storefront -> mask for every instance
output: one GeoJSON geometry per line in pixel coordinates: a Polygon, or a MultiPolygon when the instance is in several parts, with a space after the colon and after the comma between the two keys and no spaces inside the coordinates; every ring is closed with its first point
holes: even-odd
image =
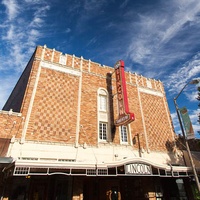
{"type": "Polygon", "coordinates": [[[177,146],[176,135],[173,128],[163,84],[161,81],[148,78],[138,74],[126,71],[124,62],[120,60],[112,67],[103,65],[74,55],[64,54],[54,49],[49,49],[46,45],[36,47],[35,51],[13,90],[0,114],[0,131],[1,137],[0,148],[2,153],[0,156],[12,158],[14,159],[1,168],[0,178],[1,178],[0,186],[1,199],[8,200],[22,199],[27,200],[106,200],[141,200],[145,199],[158,200],[173,200],[177,199],[192,200],[192,171],[186,161],[181,148],[177,146]]]}
{"type": "Polygon", "coordinates": [[[192,186],[196,186],[189,177],[191,176],[191,169],[186,167],[176,166],[156,166],[149,162],[148,163],[143,159],[138,160],[127,160],[123,163],[118,163],[114,166],[113,164],[89,165],[81,166],[70,164],[67,168],[65,164],[47,164],[43,165],[40,163],[34,164],[34,162],[25,165],[21,162],[17,162],[10,166],[5,171],[5,185],[3,199],[20,199],[41,200],[45,199],[74,200],[90,200],[94,199],[99,200],[124,200],[128,199],[141,200],[145,199],[160,200],[164,199],[171,200],[179,199],[184,200],[189,200],[192,196],[192,186]]]}

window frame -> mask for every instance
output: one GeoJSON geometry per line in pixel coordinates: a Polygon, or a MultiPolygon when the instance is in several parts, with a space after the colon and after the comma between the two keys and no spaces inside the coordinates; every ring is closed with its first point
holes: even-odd
{"type": "Polygon", "coordinates": [[[102,112],[107,112],[108,108],[108,104],[107,95],[101,94],[99,94],[98,98],[99,96],[99,111],[102,112]]]}
{"type": "Polygon", "coordinates": [[[99,131],[98,135],[100,135],[98,137],[100,141],[107,141],[108,126],[108,123],[106,122],[99,121],[99,131]],[[105,133],[104,131],[105,129],[105,133]]]}
{"type": "Polygon", "coordinates": [[[129,140],[129,128],[126,124],[126,126],[122,125],[121,127],[120,125],[120,140],[122,144],[128,144],[129,140]],[[126,140],[127,141],[124,140],[125,138],[126,140]]]}
{"type": "Polygon", "coordinates": [[[100,143],[107,143],[112,141],[111,133],[110,120],[110,114],[109,99],[109,95],[108,91],[104,88],[100,87],[97,91],[97,142],[100,143]],[[103,136],[102,128],[101,130],[100,128],[100,123],[105,123],[106,125],[106,140],[103,136]],[[102,99],[99,98],[104,98],[104,100],[102,99]]]}

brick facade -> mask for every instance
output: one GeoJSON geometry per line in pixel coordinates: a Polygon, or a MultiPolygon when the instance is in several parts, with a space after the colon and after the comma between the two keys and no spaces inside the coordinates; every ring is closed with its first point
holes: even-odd
{"type": "MultiPolygon", "coordinates": [[[[13,109],[14,112],[20,112],[26,118],[24,124],[26,131],[22,131],[16,136],[20,139],[53,142],[75,143],[78,135],[78,143],[86,143],[93,146],[98,145],[98,123],[97,114],[98,110],[97,103],[97,92],[99,88],[103,88],[109,92],[109,102],[113,104],[114,119],[117,119],[117,101],[115,96],[112,98],[116,91],[115,82],[115,76],[109,74],[114,72],[113,68],[106,66],[102,66],[89,60],[78,58],[73,55],[64,55],[57,51],[44,47],[38,46],[33,56],[3,109],[8,110],[13,109]],[[66,64],[60,64],[61,56],[66,64]],[[13,101],[17,97],[18,101],[13,101]],[[80,127],[76,127],[78,122],[80,127]],[[23,101],[21,100],[23,95],[23,101]]],[[[169,151],[168,144],[173,143],[174,137],[174,132],[171,124],[171,120],[167,103],[162,82],[146,78],[140,75],[126,72],[127,90],[130,110],[134,113],[136,117],[135,121],[130,124],[131,136],[130,140],[133,140],[139,134],[140,144],[141,148],[147,151],[169,151]]],[[[113,131],[113,144],[120,144],[119,129],[111,127],[113,131]]],[[[137,141],[132,148],[138,148],[137,141]]]]}
{"type": "MultiPolygon", "coordinates": [[[[183,156],[175,144],[175,135],[162,82],[129,72],[125,72],[127,92],[130,112],[134,113],[136,119],[127,126],[127,141],[122,141],[120,127],[116,127],[114,123],[118,116],[118,108],[115,73],[113,67],[106,66],[72,55],[64,54],[54,49],[38,46],[35,51],[0,114],[0,151],[2,157],[12,157],[14,161],[5,171],[10,178],[13,174],[16,185],[12,186],[12,181],[3,189],[5,192],[4,197],[10,196],[19,185],[20,178],[24,176],[28,177],[30,186],[24,182],[24,194],[28,191],[31,198],[38,193],[36,186],[41,180],[45,181],[40,188],[40,195],[53,199],[57,192],[73,196],[71,199],[82,200],[84,195],[88,198],[99,194],[99,199],[109,198],[110,183],[120,190],[118,195],[125,199],[135,197],[132,191],[133,189],[131,184],[141,182],[141,196],[155,194],[152,188],[142,186],[151,184],[154,178],[161,184],[158,176],[173,176],[172,166],[176,173],[183,177],[187,176],[188,169],[184,164],[183,156]],[[141,162],[152,168],[151,175],[156,177],[151,179],[149,175],[140,179],[140,176],[130,177],[125,171],[126,165],[133,164],[137,166],[143,166],[141,162]],[[99,122],[104,123],[107,131],[107,138],[102,140],[100,136],[100,129],[99,122]],[[102,93],[106,99],[106,111],[100,110],[100,97],[102,93]],[[72,179],[61,177],[63,174],[71,176],[72,179]],[[50,188],[59,188],[62,184],[62,189],[53,190],[50,188]],[[89,186],[93,187],[94,191],[91,191],[89,186]]],[[[0,167],[3,171],[4,165],[0,167]]],[[[0,178],[4,177],[0,173],[0,178]]],[[[140,187],[136,185],[136,190],[140,187]]],[[[164,185],[168,190],[168,185],[164,185]]]]}

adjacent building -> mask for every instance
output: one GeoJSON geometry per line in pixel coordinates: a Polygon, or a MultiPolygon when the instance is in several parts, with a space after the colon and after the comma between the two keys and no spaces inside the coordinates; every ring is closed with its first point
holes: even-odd
{"type": "Polygon", "coordinates": [[[20,199],[41,200],[45,199],[52,200],[58,199],[77,200],[123,200],[132,199],[136,200],[151,199],[192,199],[190,176],[192,172],[190,167],[186,166],[182,151],[177,147],[175,135],[162,82],[129,72],[124,71],[124,64],[122,60],[118,61],[113,67],[105,66],[83,58],[72,55],[64,54],[54,49],[50,49],[45,46],[38,46],[18,81],[0,114],[0,154],[1,158],[0,165],[1,170],[0,181],[1,199],[20,199]]]}

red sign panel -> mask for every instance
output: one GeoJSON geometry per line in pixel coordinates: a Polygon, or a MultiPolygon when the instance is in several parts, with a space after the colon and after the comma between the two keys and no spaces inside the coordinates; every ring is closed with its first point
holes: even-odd
{"type": "Polygon", "coordinates": [[[124,69],[124,61],[122,60],[120,60],[115,64],[114,69],[115,67],[116,80],[117,96],[118,102],[118,106],[119,114],[118,118],[115,122],[116,127],[117,126],[126,125],[135,120],[134,114],[129,111],[128,100],[127,96],[126,83],[124,69]]]}

